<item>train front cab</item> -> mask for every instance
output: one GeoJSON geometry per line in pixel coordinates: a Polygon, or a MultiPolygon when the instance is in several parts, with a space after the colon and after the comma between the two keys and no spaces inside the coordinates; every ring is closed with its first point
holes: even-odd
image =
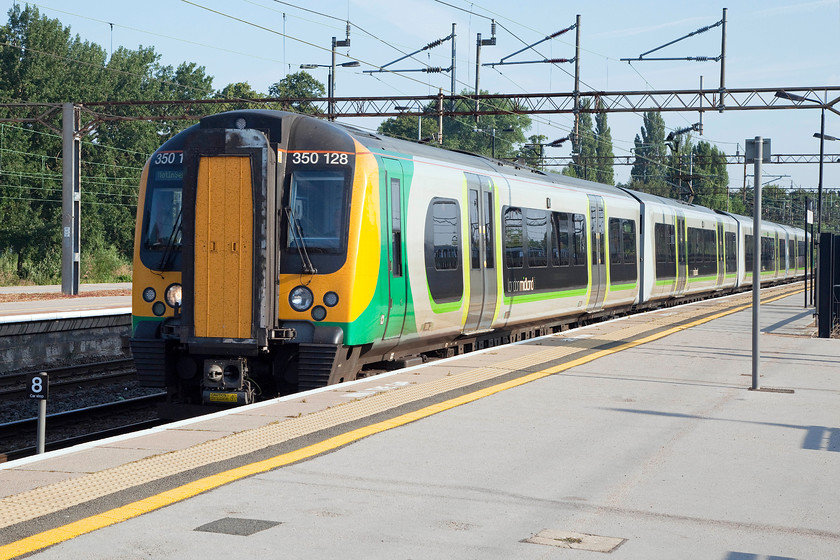
{"type": "MultiPolygon", "coordinates": [[[[373,292],[357,275],[356,260],[347,258],[349,244],[359,245],[360,210],[350,215],[356,144],[346,132],[322,121],[279,112],[241,111],[210,116],[186,133],[178,156],[183,158],[178,240],[166,251],[174,256],[166,267],[147,262],[135,276],[135,289],[165,275],[183,285],[181,302],[160,317],[152,317],[135,296],[135,330],[132,343],[142,383],[148,386],[168,387],[174,400],[194,403],[247,404],[259,396],[299,389],[307,370],[318,385],[325,385],[341,356],[338,350],[344,341],[344,327],[353,311],[354,292],[373,292]],[[315,349],[311,367],[299,365],[304,348],[315,349]],[[348,223],[352,219],[357,223],[352,234],[348,223]]],[[[137,240],[142,240],[153,223],[138,219],[137,240]]],[[[155,195],[151,190],[143,197],[147,214],[155,195]]]]}

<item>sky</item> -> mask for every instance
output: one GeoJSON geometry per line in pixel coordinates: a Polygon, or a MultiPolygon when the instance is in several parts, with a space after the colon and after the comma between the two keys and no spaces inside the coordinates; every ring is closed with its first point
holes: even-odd
{"type": "MultiPolygon", "coordinates": [[[[153,46],[163,64],[176,66],[185,60],[203,66],[217,90],[233,82],[248,82],[256,92],[267,93],[269,86],[304,64],[330,65],[331,38],[344,39],[347,19],[351,24],[351,47],[337,49],[339,64],[349,55],[363,63],[359,68],[339,68],[336,78],[336,96],[428,95],[451,89],[449,75],[420,73],[364,74],[448,35],[456,23],[456,75],[459,90],[474,88],[476,34],[489,39],[491,18],[497,20],[497,45],[482,48],[481,62],[494,62],[575,23],[576,15],[581,15],[581,91],[628,91],[698,89],[702,75],[705,90],[720,86],[719,62],[672,61],[621,62],[720,21],[727,7],[725,79],[728,88],[799,88],[840,85],[840,0],[778,0],[689,3],[657,0],[571,2],[562,0],[472,0],[147,0],[142,3],[123,0],[46,0],[34,3],[46,16],[58,19],[75,34],[110,51],[119,47],[153,46]]],[[[818,154],[820,109],[705,112],[703,139],[728,154],[743,153],[745,139],[760,136],[771,139],[773,153],[818,154]]],[[[574,88],[574,64],[526,64],[480,69],[481,88],[494,93],[534,93],[571,92],[574,88]]],[[[815,188],[818,181],[818,164],[764,164],[762,179],[787,188],[815,188]]],[[[721,51],[720,25],[649,55],[667,57],[717,57],[721,51]]],[[[642,124],[642,114],[611,114],[609,120],[615,155],[629,155],[642,124]]],[[[513,61],[575,57],[575,31],[569,32],[509,59],[513,61]]],[[[572,115],[532,115],[531,134],[543,134],[550,140],[567,136],[573,125],[572,115]]],[[[393,66],[402,69],[450,65],[450,42],[393,66]]],[[[684,128],[700,120],[697,112],[663,113],[667,129],[684,128]]],[[[840,163],[825,164],[824,188],[840,188],[840,163]]],[[[840,116],[826,111],[825,134],[840,137],[840,116]]],[[[742,187],[744,166],[730,165],[730,189],[742,187]]],[[[356,126],[376,128],[378,119],[345,119],[356,126]]],[[[570,145],[546,149],[546,155],[569,156],[570,145]]],[[[616,181],[627,181],[631,167],[616,166],[616,181]]],[[[320,82],[327,83],[328,68],[309,70],[320,82]]],[[[826,142],[825,153],[840,154],[840,142],[826,142]]],[[[16,1],[0,0],[0,6],[10,9],[16,1]]],[[[747,182],[752,184],[753,165],[747,166],[747,182]]]]}

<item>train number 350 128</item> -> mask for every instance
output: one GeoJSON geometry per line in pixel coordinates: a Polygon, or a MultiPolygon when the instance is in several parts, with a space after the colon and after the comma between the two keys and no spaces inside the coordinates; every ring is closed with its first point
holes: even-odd
{"type": "Polygon", "coordinates": [[[329,165],[348,165],[349,157],[347,153],[340,153],[328,152],[324,153],[310,152],[295,152],[291,154],[293,164],[308,165],[312,165],[322,163],[329,165]]]}

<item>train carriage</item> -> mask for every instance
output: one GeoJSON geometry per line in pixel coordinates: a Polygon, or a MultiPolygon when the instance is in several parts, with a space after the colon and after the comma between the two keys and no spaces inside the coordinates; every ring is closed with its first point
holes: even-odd
{"type": "MultiPolygon", "coordinates": [[[[476,156],[393,139],[306,116],[273,111],[237,111],[210,116],[165,143],[150,159],[141,178],[135,248],[132,348],[141,385],[167,388],[174,403],[236,404],[356,378],[365,364],[398,365],[432,356],[444,356],[558,330],[565,325],[733,287],[744,262],[743,245],[746,223],[702,208],[476,156]]],[[[779,270],[778,241],[773,241],[772,280],[790,270],[785,257],[779,270]]],[[[768,227],[767,235],[775,239],[798,234],[768,227]]]]}

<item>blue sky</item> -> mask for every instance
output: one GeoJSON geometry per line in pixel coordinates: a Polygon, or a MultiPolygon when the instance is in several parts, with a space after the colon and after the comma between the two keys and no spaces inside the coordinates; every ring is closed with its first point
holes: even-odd
{"type": "MultiPolygon", "coordinates": [[[[123,0],[78,0],[72,3],[46,0],[35,3],[44,14],[61,20],[74,33],[105,48],[154,46],[165,65],[189,61],[204,66],[219,90],[230,82],[246,81],[259,92],[305,63],[330,64],[330,37],[344,38],[346,19],[352,21],[351,48],[338,50],[366,63],[360,68],[341,68],[336,75],[338,96],[425,95],[449,88],[449,76],[418,73],[370,76],[363,71],[389,62],[448,34],[456,22],[458,89],[474,87],[476,33],[489,38],[491,17],[499,22],[496,47],[484,47],[481,62],[493,62],[574,23],[576,14],[581,14],[581,90],[626,91],[698,88],[702,74],[705,88],[717,88],[721,69],[716,62],[620,62],[620,58],[632,57],[721,20],[723,7],[727,9],[726,85],[731,88],[832,86],[840,84],[840,59],[837,55],[840,35],[840,0],[737,2],[725,4],[669,2],[648,0],[603,2],[419,0],[292,0],[287,3],[271,0],[148,0],[142,4],[123,0]]],[[[811,136],[819,130],[819,109],[818,110],[705,112],[703,138],[727,153],[743,150],[744,139],[760,135],[772,139],[774,153],[818,153],[819,141],[811,136]]],[[[500,93],[567,92],[573,89],[573,65],[538,64],[481,69],[481,88],[500,93]]],[[[657,52],[666,57],[718,56],[722,37],[719,27],[657,52]]],[[[616,155],[628,155],[641,125],[641,115],[610,114],[609,120],[616,155]]],[[[816,187],[817,165],[764,165],[764,175],[790,175],[775,180],[780,186],[816,187]]],[[[538,45],[538,53],[522,53],[513,60],[574,57],[574,31],[538,45]]],[[[554,139],[567,135],[573,123],[570,116],[534,116],[532,131],[554,139]]],[[[449,67],[449,44],[418,55],[419,62],[401,62],[401,68],[418,68],[420,64],[449,67]]],[[[666,113],[665,125],[673,130],[697,122],[698,113],[666,113]]],[[[840,188],[840,163],[826,166],[824,187],[840,188]]],[[[840,116],[827,112],[825,133],[840,137],[840,116]]],[[[742,185],[743,168],[730,165],[730,187],[742,185]]],[[[374,119],[349,119],[356,126],[376,127],[374,119]]],[[[616,180],[626,181],[630,167],[616,167],[616,180]]],[[[826,153],[840,153],[840,142],[826,142],[826,153]]],[[[327,82],[327,68],[310,71],[322,82],[327,82]]],[[[548,150],[547,155],[569,155],[569,147],[548,150]]],[[[10,9],[14,1],[0,0],[0,6],[10,9]]]]}

